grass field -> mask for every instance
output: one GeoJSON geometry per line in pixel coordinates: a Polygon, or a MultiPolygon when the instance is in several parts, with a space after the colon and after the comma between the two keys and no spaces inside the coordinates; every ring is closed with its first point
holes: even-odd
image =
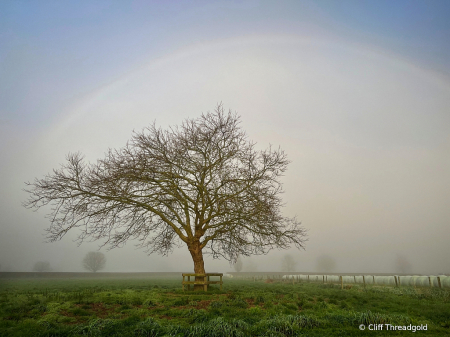
{"type": "Polygon", "coordinates": [[[388,336],[414,333],[410,331],[385,331],[387,325],[383,325],[383,330],[369,331],[369,324],[388,324],[404,326],[427,324],[427,331],[418,331],[414,334],[433,336],[450,336],[450,293],[449,289],[376,286],[348,286],[341,291],[340,285],[313,283],[270,283],[225,279],[223,292],[216,287],[207,292],[182,292],[181,287],[181,275],[175,279],[153,278],[91,278],[54,279],[50,273],[43,278],[0,278],[0,336],[315,336],[388,336]],[[359,324],[366,324],[366,330],[360,331],[359,324]]]}

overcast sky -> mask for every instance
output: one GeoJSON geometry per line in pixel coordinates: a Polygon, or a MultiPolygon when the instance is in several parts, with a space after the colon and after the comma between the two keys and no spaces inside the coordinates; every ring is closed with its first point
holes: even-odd
{"type": "MultiPolygon", "coordinates": [[[[24,209],[21,204],[27,197],[24,182],[40,178],[64,162],[66,153],[80,151],[91,161],[101,158],[108,148],[121,148],[130,137],[133,129],[140,130],[154,121],[164,128],[213,110],[218,102],[242,116],[242,126],[262,150],[271,144],[285,150],[292,162],[284,178],[284,215],[297,217],[310,232],[306,250],[273,251],[267,255],[244,260],[244,265],[254,264],[260,271],[279,271],[281,257],[288,252],[297,260],[297,271],[315,271],[317,257],[330,254],[336,261],[336,272],[395,272],[395,260],[401,255],[410,262],[414,273],[450,273],[450,85],[450,2],[429,0],[314,1],[0,1],[0,270],[30,271],[36,261],[49,261],[54,271],[81,271],[81,260],[88,251],[97,250],[100,242],[78,245],[71,240],[79,233],[70,233],[60,242],[44,243],[44,231],[49,225],[45,209],[35,212],[24,209]]],[[[124,248],[104,252],[108,260],[105,271],[192,271],[193,264],[186,248],[181,248],[168,257],[148,256],[130,243],[124,248]]],[[[206,258],[206,268],[208,272],[232,270],[228,263],[206,258]]]]}

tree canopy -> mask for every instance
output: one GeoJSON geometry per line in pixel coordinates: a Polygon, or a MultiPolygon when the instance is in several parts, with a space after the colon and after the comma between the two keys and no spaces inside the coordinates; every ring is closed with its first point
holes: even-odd
{"type": "Polygon", "coordinates": [[[243,263],[241,258],[239,257],[238,257],[235,262],[234,265],[233,265],[236,272],[241,272],[243,267],[243,263]]]}
{"type": "Polygon", "coordinates": [[[291,272],[294,271],[297,264],[297,263],[292,256],[293,255],[287,254],[285,254],[282,259],[281,267],[281,271],[291,272]]]}
{"type": "Polygon", "coordinates": [[[235,113],[225,111],[220,103],[213,113],[202,114],[198,119],[187,119],[179,126],[170,127],[166,130],[156,127],[155,123],[139,132],[134,132],[130,141],[121,150],[109,149],[104,158],[94,163],[86,163],[80,153],[68,154],[66,163],[43,178],[27,184],[30,198],[23,205],[36,210],[45,205],[52,205],[49,215],[50,225],[47,231],[49,241],[59,240],[72,229],[77,229],[79,244],[85,240],[103,240],[102,244],[112,248],[123,246],[128,240],[135,239],[148,254],[155,253],[166,255],[175,247],[186,244],[193,259],[195,273],[204,273],[203,253],[210,254],[215,258],[222,257],[231,262],[235,262],[238,256],[247,256],[266,253],[275,248],[287,249],[292,245],[302,249],[306,240],[306,231],[296,219],[284,217],[281,213],[282,205],[282,186],[280,180],[289,162],[285,153],[280,149],[255,150],[255,143],[248,140],[246,134],[240,127],[240,117],[235,113]]]}
{"type": "Polygon", "coordinates": [[[38,272],[47,272],[51,271],[50,263],[47,261],[39,261],[34,264],[33,271],[38,272]]]}
{"type": "Polygon", "coordinates": [[[336,260],[330,256],[326,255],[321,255],[323,256],[319,256],[317,260],[317,268],[319,271],[326,272],[330,272],[334,270],[336,266],[336,260]]]}
{"type": "Polygon", "coordinates": [[[87,253],[82,262],[84,269],[88,270],[92,272],[96,272],[104,268],[106,263],[106,259],[104,254],[100,252],[91,252],[87,253]]]}

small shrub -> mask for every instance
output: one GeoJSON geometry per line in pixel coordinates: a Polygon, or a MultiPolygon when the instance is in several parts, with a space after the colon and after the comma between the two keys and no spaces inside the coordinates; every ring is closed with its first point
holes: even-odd
{"type": "Polygon", "coordinates": [[[251,315],[260,315],[264,313],[264,311],[259,307],[253,307],[251,308],[250,308],[246,311],[251,315]]]}
{"type": "Polygon", "coordinates": [[[191,319],[192,322],[200,323],[208,321],[211,317],[210,314],[203,309],[199,310],[198,310],[191,319]]]}
{"type": "Polygon", "coordinates": [[[342,300],[339,304],[339,307],[343,309],[348,309],[352,307],[347,303],[348,302],[343,301],[342,300]]]}
{"type": "Polygon", "coordinates": [[[86,324],[77,326],[73,329],[72,334],[76,335],[99,336],[103,334],[104,335],[110,335],[114,334],[117,329],[122,323],[113,320],[107,319],[93,319],[86,324]]]}
{"type": "Polygon", "coordinates": [[[269,309],[274,307],[272,306],[274,306],[272,302],[265,302],[264,304],[264,308],[269,309]]]}
{"type": "Polygon", "coordinates": [[[145,301],[144,299],[143,306],[148,307],[153,307],[157,305],[156,301],[153,299],[146,299],[145,301]]]}
{"type": "Polygon", "coordinates": [[[315,308],[319,310],[328,309],[329,307],[329,306],[326,302],[322,301],[318,302],[314,305],[315,308]]]}
{"type": "Polygon", "coordinates": [[[237,320],[225,321],[222,317],[218,317],[209,321],[209,322],[196,325],[190,328],[189,334],[186,336],[193,337],[226,336],[233,337],[237,337],[244,336],[243,330],[247,328],[248,324],[241,320],[237,320]]]}
{"type": "Polygon", "coordinates": [[[283,306],[288,309],[295,311],[298,310],[298,306],[292,303],[283,303],[283,306]]]}
{"type": "Polygon", "coordinates": [[[68,312],[76,316],[87,316],[91,315],[85,310],[81,308],[73,308],[75,309],[70,309],[68,312]]]}
{"type": "Polygon", "coordinates": [[[217,301],[212,301],[209,306],[210,308],[215,309],[219,309],[223,307],[224,306],[223,302],[217,301]]]}
{"type": "Polygon", "coordinates": [[[264,296],[260,295],[257,295],[255,298],[255,304],[261,304],[265,302],[265,300],[264,296]]]}
{"type": "Polygon", "coordinates": [[[184,306],[188,304],[189,303],[187,298],[180,298],[176,300],[173,304],[173,306],[184,306]]]}
{"type": "Polygon", "coordinates": [[[234,292],[230,292],[228,295],[228,299],[233,300],[236,298],[236,294],[234,292]]]}
{"type": "Polygon", "coordinates": [[[302,309],[304,309],[305,310],[314,308],[314,304],[310,302],[307,302],[302,305],[302,309]]]}
{"type": "Polygon", "coordinates": [[[248,307],[248,303],[242,299],[238,298],[234,299],[235,300],[230,301],[230,305],[234,307],[242,308],[246,308],[248,307]]]}
{"type": "Polygon", "coordinates": [[[164,334],[164,329],[152,318],[147,318],[147,319],[137,324],[136,328],[133,331],[133,335],[136,336],[156,337],[164,334]]]}
{"type": "Polygon", "coordinates": [[[262,322],[258,325],[258,329],[260,333],[262,332],[267,334],[267,332],[278,334],[280,333],[286,336],[294,336],[301,328],[295,324],[290,318],[290,316],[275,316],[273,318],[261,321],[262,322]]]}
{"type": "Polygon", "coordinates": [[[132,307],[128,304],[123,304],[119,309],[120,311],[132,309],[132,307]]]}
{"type": "Polygon", "coordinates": [[[190,308],[185,314],[186,317],[191,317],[196,315],[197,314],[197,310],[192,308],[190,308]]]}
{"type": "Polygon", "coordinates": [[[34,310],[39,313],[43,313],[47,311],[47,306],[42,304],[40,304],[36,306],[35,305],[34,310]]]}
{"type": "Polygon", "coordinates": [[[330,302],[328,303],[332,304],[337,305],[338,303],[336,299],[332,299],[328,301],[330,302]]]}

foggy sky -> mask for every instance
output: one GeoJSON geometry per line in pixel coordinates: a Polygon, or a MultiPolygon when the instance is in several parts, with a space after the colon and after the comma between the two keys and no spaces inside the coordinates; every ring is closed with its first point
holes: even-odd
{"type": "MultiPolygon", "coordinates": [[[[101,158],[108,149],[123,147],[134,130],[140,130],[154,121],[163,128],[212,110],[222,100],[224,108],[240,113],[243,128],[260,149],[281,146],[291,161],[284,178],[285,216],[296,216],[310,232],[306,250],[273,251],[267,255],[244,259],[244,264],[256,266],[258,271],[279,271],[283,254],[291,254],[297,261],[297,271],[315,271],[317,257],[330,254],[336,261],[336,272],[394,272],[396,258],[401,255],[410,262],[414,273],[449,273],[450,185],[450,5],[448,1],[278,1],[241,1],[135,2],[131,4],[102,2],[1,2],[0,11],[0,270],[30,271],[36,261],[49,261],[54,271],[82,271],[81,260],[88,251],[97,250],[101,242],[85,243],[78,247],[73,240],[78,233],[70,233],[58,243],[44,243],[44,231],[49,225],[45,208],[33,213],[20,205],[27,197],[24,182],[40,178],[63,164],[67,153],[81,151],[90,162],[101,158]]],[[[182,247],[167,257],[148,256],[129,242],[125,248],[108,251],[102,248],[107,258],[105,271],[191,271],[194,267],[186,247],[182,247]]],[[[207,272],[232,270],[227,261],[205,258],[207,272]]]]}

